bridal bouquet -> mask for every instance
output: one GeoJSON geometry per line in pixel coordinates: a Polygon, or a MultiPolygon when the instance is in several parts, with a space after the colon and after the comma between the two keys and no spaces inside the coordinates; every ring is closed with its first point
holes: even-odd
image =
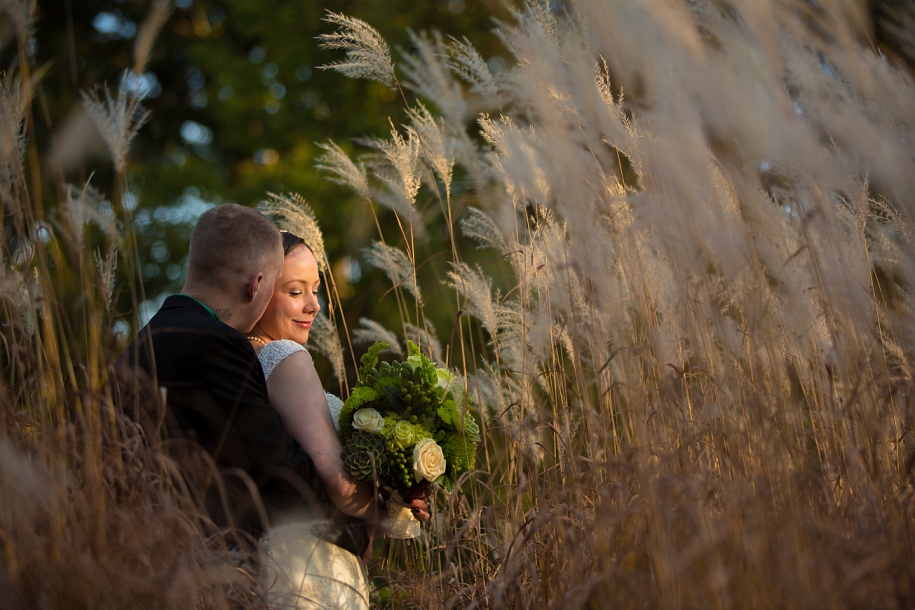
{"type": "Polygon", "coordinates": [[[390,522],[389,538],[413,539],[420,534],[419,523],[401,502],[413,486],[423,481],[440,484],[451,491],[462,474],[473,468],[481,430],[470,409],[470,401],[459,379],[447,369],[438,367],[412,342],[408,342],[408,358],[402,362],[378,362],[378,353],[389,345],[378,341],[361,358],[360,379],[341,409],[338,420],[340,437],[344,446],[343,457],[346,469],[357,479],[372,481],[389,492],[388,507],[390,522]]]}

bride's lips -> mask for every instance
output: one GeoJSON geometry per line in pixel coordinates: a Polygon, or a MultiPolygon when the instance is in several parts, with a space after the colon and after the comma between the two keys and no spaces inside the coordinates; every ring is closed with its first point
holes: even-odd
{"type": "Polygon", "coordinates": [[[312,325],[312,321],[310,320],[303,321],[301,320],[293,320],[294,323],[300,327],[304,329],[310,329],[312,325]]]}

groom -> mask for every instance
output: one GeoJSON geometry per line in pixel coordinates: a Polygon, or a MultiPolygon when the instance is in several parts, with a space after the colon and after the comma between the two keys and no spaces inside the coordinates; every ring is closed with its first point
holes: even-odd
{"type": "MultiPolygon", "coordinates": [[[[186,280],[181,294],[169,297],[119,360],[142,376],[152,376],[165,391],[167,403],[166,428],[175,455],[187,457],[187,448],[195,444],[202,447],[224,473],[228,502],[227,507],[221,500],[217,489],[209,489],[206,505],[217,526],[238,526],[255,534],[260,530],[255,504],[250,498],[251,482],[268,502],[270,479],[279,468],[288,467],[308,484],[314,480],[314,469],[304,452],[293,458],[294,449],[277,412],[270,406],[261,366],[245,335],[263,314],[282,269],[283,253],[280,232],[274,223],[255,210],[234,203],[213,207],[201,216],[191,236],[186,280]]],[[[201,474],[200,486],[208,488],[207,474],[201,474]]]]}

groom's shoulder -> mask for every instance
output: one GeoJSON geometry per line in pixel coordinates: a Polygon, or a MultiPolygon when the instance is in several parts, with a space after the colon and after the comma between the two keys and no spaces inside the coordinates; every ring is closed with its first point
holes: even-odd
{"type": "Polygon", "coordinates": [[[206,308],[193,298],[182,295],[173,295],[167,297],[157,312],[149,321],[147,326],[150,330],[157,331],[164,328],[178,328],[197,329],[227,333],[234,330],[215,318],[206,308]]]}
{"type": "Polygon", "coordinates": [[[159,310],[150,320],[147,326],[147,331],[159,335],[187,335],[202,340],[210,339],[215,340],[225,340],[236,343],[246,342],[244,335],[216,318],[198,302],[191,298],[183,295],[174,295],[167,298],[159,310]]]}
{"type": "Polygon", "coordinates": [[[208,354],[224,358],[232,355],[243,360],[256,360],[256,354],[243,334],[213,317],[205,308],[192,298],[181,295],[175,295],[167,298],[158,311],[138,334],[135,343],[141,346],[151,342],[154,347],[157,362],[163,358],[185,360],[189,358],[206,358],[208,354]]]}

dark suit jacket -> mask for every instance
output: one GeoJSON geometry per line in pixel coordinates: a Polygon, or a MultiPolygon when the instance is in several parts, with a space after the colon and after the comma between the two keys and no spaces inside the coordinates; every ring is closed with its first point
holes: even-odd
{"type": "Polygon", "coordinates": [[[173,454],[181,455],[181,444],[196,443],[212,457],[223,472],[227,500],[199,474],[192,477],[205,490],[207,509],[217,526],[235,525],[257,536],[263,531],[257,505],[244,474],[257,490],[269,517],[294,510],[307,510],[311,515],[333,520],[337,525],[325,533],[325,537],[360,556],[368,542],[363,522],[336,512],[323,492],[312,460],[286,431],[278,412],[269,405],[267,388],[260,362],[248,340],[239,332],[214,318],[203,306],[189,297],[178,295],[168,298],[119,360],[120,367],[128,367],[140,376],[149,376],[166,389],[167,409],[165,416],[166,433],[173,446],[173,454]]]}

